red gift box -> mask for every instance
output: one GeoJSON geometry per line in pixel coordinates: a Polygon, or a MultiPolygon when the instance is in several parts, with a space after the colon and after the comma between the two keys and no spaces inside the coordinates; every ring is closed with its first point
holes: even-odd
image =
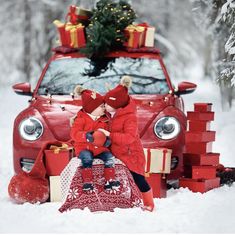
{"type": "Polygon", "coordinates": [[[166,179],[165,177],[164,179],[162,174],[151,173],[147,173],[146,172],[145,177],[147,181],[151,187],[153,192],[153,197],[156,198],[165,198],[167,194],[167,188],[166,179]]]}
{"type": "Polygon", "coordinates": [[[74,25],[67,23],[65,29],[68,35],[66,36],[70,37],[70,46],[73,48],[80,48],[85,46],[86,42],[84,30],[84,26],[81,24],[74,25]]]}
{"type": "Polygon", "coordinates": [[[212,110],[212,103],[195,103],[194,106],[194,111],[199,112],[211,112],[212,110]]]}
{"type": "Polygon", "coordinates": [[[85,36],[84,27],[82,24],[78,24],[74,25],[70,23],[64,24],[57,20],[55,20],[54,23],[57,27],[60,37],[61,45],[64,46],[75,48],[81,48],[85,46],[86,44],[86,40],[85,36]]]}
{"type": "Polygon", "coordinates": [[[59,176],[60,174],[69,162],[72,157],[73,157],[74,153],[73,149],[72,147],[68,147],[66,144],[61,146],[60,147],[52,145],[50,148],[50,150],[44,150],[45,154],[47,176],[59,176]]]}
{"type": "Polygon", "coordinates": [[[215,133],[217,132],[213,131],[199,132],[197,132],[187,131],[185,134],[185,142],[188,143],[194,142],[192,143],[199,142],[210,142],[215,141],[215,133]]]}
{"type": "Polygon", "coordinates": [[[203,193],[215,188],[219,187],[220,185],[220,178],[216,177],[218,178],[211,179],[199,180],[201,181],[185,178],[180,178],[179,181],[179,187],[188,188],[193,192],[199,192],[203,193]]]}
{"type": "Polygon", "coordinates": [[[209,143],[203,142],[200,142],[196,143],[186,143],[185,148],[185,153],[200,154],[204,154],[210,152],[212,152],[212,142],[207,142],[209,143]]]}
{"type": "Polygon", "coordinates": [[[193,179],[212,179],[216,178],[216,167],[212,166],[189,166],[185,168],[185,177],[193,179]]]}
{"type": "Polygon", "coordinates": [[[71,43],[70,37],[70,33],[65,30],[65,27],[66,25],[58,20],[56,20],[53,22],[56,26],[60,37],[60,41],[62,46],[66,46],[69,47],[71,43]]]}
{"type": "Polygon", "coordinates": [[[212,122],[208,121],[192,121],[190,119],[188,123],[189,127],[189,131],[198,132],[209,131],[210,129],[210,123],[212,122]]]}
{"type": "Polygon", "coordinates": [[[212,142],[198,142],[196,143],[186,143],[185,148],[185,153],[200,154],[204,154],[210,152],[212,152],[212,142]]]}
{"type": "Polygon", "coordinates": [[[218,153],[214,153],[198,154],[184,153],[183,156],[184,165],[208,165],[217,166],[219,163],[219,158],[220,154],[218,153]]]}
{"type": "Polygon", "coordinates": [[[138,48],[142,46],[144,37],[145,28],[141,26],[133,25],[129,25],[129,26],[125,28],[124,33],[127,39],[128,39],[127,42],[124,43],[124,46],[132,48],[138,48]]]}
{"type": "Polygon", "coordinates": [[[214,119],[214,112],[187,112],[187,118],[188,120],[201,121],[213,121],[214,119]]]}

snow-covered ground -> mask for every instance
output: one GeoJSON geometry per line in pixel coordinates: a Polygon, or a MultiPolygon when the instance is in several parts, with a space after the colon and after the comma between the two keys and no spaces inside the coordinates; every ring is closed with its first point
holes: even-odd
{"type": "MultiPolygon", "coordinates": [[[[12,130],[14,118],[27,104],[28,98],[16,95],[9,87],[6,88],[0,88],[0,131],[1,137],[0,148],[1,152],[0,163],[0,233],[235,233],[235,217],[233,214],[235,211],[235,204],[234,200],[235,192],[235,184],[230,187],[226,186],[212,190],[204,194],[190,192],[188,189],[169,190],[165,199],[155,199],[156,209],[154,213],[143,212],[139,208],[135,209],[116,209],[114,213],[107,212],[103,213],[90,213],[89,210],[73,210],[70,212],[61,214],[58,210],[60,203],[47,203],[40,205],[33,205],[29,204],[19,205],[14,204],[8,199],[7,188],[9,181],[13,174],[12,163],[12,130]]],[[[234,143],[235,133],[235,110],[228,112],[222,112],[220,107],[219,98],[219,91],[217,86],[208,81],[190,81],[199,83],[197,91],[190,95],[184,95],[186,110],[192,110],[195,102],[213,102],[213,109],[216,113],[215,120],[212,125],[212,129],[217,131],[216,140],[213,147],[213,151],[221,153],[220,162],[226,166],[235,166],[235,147],[234,143]]],[[[198,75],[198,71],[194,70],[191,77],[192,79],[194,74],[198,75]]]]}

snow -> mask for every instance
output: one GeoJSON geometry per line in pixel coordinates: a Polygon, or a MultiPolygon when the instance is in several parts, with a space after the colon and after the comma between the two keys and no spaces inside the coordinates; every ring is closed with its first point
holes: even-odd
{"type": "MultiPolygon", "coordinates": [[[[235,207],[234,199],[235,193],[235,187],[234,183],[231,187],[225,186],[212,190],[204,194],[191,192],[187,189],[169,190],[165,199],[155,199],[156,211],[152,213],[142,211],[138,208],[132,209],[116,209],[114,213],[108,212],[91,213],[86,208],[84,211],[76,210],[61,214],[57,209],[62,205],[59,203],[47,203],[40,205],[36,204],[34,205],[28,204],[18,205],[11,202],[8,197],[7,188],[9,181],[13,174],[12,163],[12,136],[13,122],[15,117],[21,110],[27,106],[27,101],[30,97],[25,97],[14,94],[10,87],[0,87],[0,108],[2,114],[0,118],[0,128],[1,138],[0,149],[2,153],[0,161],[0,186],[1,190],[0,199],[0,233],[235,233],[234,217],[235,207]]],[[[216,140],[213,147],[213,151],[221,153],[220,161],[226,166],[235,166],[235,147],[234,143],[235,125],[234,119],[235,115],[235,110],[228,112],[222,112],[220,106],[219,88],[209,80],[201,79],[200,70],[196,65],[189,73],[190,82],[198,83],[198,89],[192,94],[184,96],[186,110],[193,110],[193,103],[198,102],[212,102],[215,113],[215,120],[212,124],[212,129],[217,131],[216,140]]]]}

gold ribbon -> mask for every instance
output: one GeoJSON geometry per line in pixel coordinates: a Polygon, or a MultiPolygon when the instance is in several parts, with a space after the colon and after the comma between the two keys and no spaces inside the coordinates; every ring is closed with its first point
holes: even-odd
{"type": "Polygon", "coordinates": [[[54,154],[58,154],[60,151],[64,150],[68,150],[72,149],[70,148],[69,147],[67,144],[63,143],[62,146],[51,145],[50,147],[51,148],[49,149],[54,151],[54,154]]]}
{"type": "Polygon", "coordinates": [[[72,23],[67,23],[65,27],[65,30],[70,32],[71,44],[72,47],[77,48],[79,47],[78,42],[77,30],[83,29],[85,27],[80,23],[76,25],[70,24],[72,23]]]}
{"type": "Polygon", "coordinates": [[[64,27],[65,25],[65,24],[58,20],[54,20],[53,23],[57,26],[55,27],[61,28],[59,27],[64,27]]]}
{"type": "Polygon", "coordinates": [[[134,32],[138,32],[140,33],[140,37],[138,41],[139,46],[141,46],[143,41],[143,32],[145,31],[145,27],[136,25],[130,25],[126,27],[126,29],[129,33],[128,46],[131,47],[133,46],[135,38],[134,37],[134,32]]]}

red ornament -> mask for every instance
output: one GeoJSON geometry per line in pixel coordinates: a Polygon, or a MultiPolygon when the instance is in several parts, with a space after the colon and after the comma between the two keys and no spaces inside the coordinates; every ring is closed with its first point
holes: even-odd
{"type": "Polygon", "coordinates": [[[104,133],[101,131],[97,130],[93,133],[93,137],[94,139],[93,144],[98,147],[100,147],[104,146],[105,140],[106,142],[106,137],[104,133]]]}

